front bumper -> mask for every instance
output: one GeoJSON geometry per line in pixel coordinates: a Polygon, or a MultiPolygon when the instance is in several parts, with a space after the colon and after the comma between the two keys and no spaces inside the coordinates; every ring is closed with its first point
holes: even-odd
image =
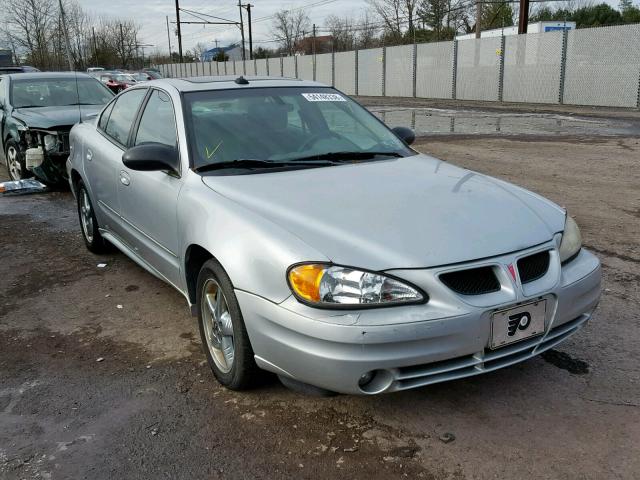
{"type": "MultiPolygon", "coordinates": [[[[581,328],[590,318],[599,301],[601,272],[598,259],[584,248],[575,260],[560,268],[559,259],[555,269],[551,267],[549,275],[558,278],[540,282],[545,291],[532,292],[514,283],[513,291],[502,289],[506,298],[498,296],[465,297],[443,290],[439,292],[433,284],[434,270],[397,271],[393,272],[430,292],[430,302],[424,305],[385,308],[376,310],[327,312],[304,306],[291,297],[279,305],[243,291],[236,292],[258,365],[262,368],[299,381],[341,393],[366,394],[396,391],[474,375],[498,369],[530,358],[560,343],[581,328]],[[544,334],[494,350],[489,349],[491,330],[491,314],[496,310],[528,302],[534,299],[546,299],[547,305],[544,334]],[[362,374],[376,371],[375,379],[363,389],[357,384],[362,374]],[[500,302],[488,304],[488,300],[500,302]]],[[[513,256],[491,260],[492,263],[512,262],[513,256]]]]}

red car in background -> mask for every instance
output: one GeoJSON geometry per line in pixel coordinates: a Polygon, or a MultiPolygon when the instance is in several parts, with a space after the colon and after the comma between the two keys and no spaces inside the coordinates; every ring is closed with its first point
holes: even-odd
{"type": "Polygon", "coordinates": [[[114,92],[118,93],[131,86],[137,83],[136,79],[132,75],[128,74],[120,73],[102,73],[99,78],[104,84],[114,92]]]}

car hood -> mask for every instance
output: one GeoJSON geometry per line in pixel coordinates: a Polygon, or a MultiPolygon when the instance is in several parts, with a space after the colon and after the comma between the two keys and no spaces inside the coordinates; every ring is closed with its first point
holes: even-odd
{"type": "Polygon", "coordinates": [[[398,159],[311,169],[250,175],[203,177],[204,183],[220,194],[260,214],[301,239],[336,263],[375,270],[434,267],[499,255],[533,246],[551,240],[554,234],[563,230],[565,213],[560,207],[537,195],[502,181],[423,155],[398,159]]]}
{"type": "Polygon", "coordinates": [[[82,114],[82,121],[91,120],[103,107],[103,105],[82,105],[79,112],[78,106],[62,106],[48,107],[18,108],[13,110],[12,115],[14,118],[22,122],[27,126],[33,128],[50,129],[60,127],[70,127],[79,122],[81,110],[82,114]]]}

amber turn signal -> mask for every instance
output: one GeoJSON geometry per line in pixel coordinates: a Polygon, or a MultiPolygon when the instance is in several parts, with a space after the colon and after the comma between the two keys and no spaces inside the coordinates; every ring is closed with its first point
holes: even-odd
{"type": "Polygon", "coordinates": [[[290,286],[298,296],[306,300],[313,302],[320,302],[320,296],[319,287],[327,265],[313,264],[303,264],[292,268],[288,273],[290,286]]]}

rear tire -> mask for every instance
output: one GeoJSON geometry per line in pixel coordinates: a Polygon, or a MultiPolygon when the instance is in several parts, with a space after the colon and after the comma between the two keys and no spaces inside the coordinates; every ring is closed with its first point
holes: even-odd
{"type": "Polygon", "coordinates": [[[241,390],[253,387],[258,383],[262,376],[261,371],[257,366],[254,359],[254,353],[245,326],[241,311],[230,279],[220,264],[212,258],[203,265],[198,276],[196,301],[200,333],[204,352],[210,367],[215,377],[224,386],[233,390],[241,390]]]}
{"type": "Polygon", "coordinates": [[[75,187],[76,192],[77,204],[79,220],[82,234],[87,249],[93,253],[98,254],[109,252],[111,249],[111,245],[102,236],[99,230],[99,227],[88,191],[83,181],[79,180],[75,187]]]}

